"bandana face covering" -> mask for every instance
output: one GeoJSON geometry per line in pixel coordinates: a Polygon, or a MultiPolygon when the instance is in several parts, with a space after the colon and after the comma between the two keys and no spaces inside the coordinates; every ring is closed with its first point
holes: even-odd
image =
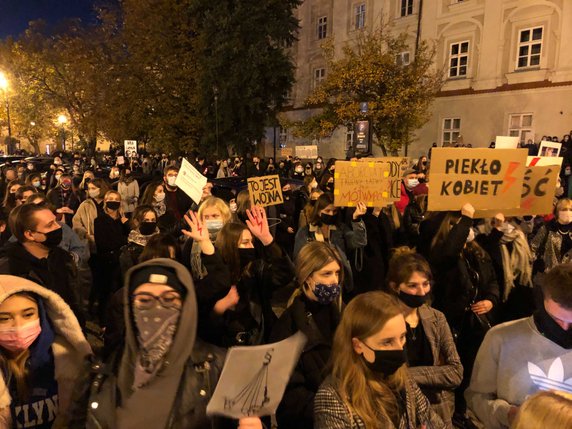
{"type": "Polygon", "coordinates": [[[170,349],[176,331],[181,310],[178,308],[166,308],[158,304],[149,309],[140,309],[134,306],[133,309],[135,324],[138,332],[137,339],[139,346],[139,354],[135,369],[134,380],[134,389],[141,387],[147,383],[161,368],[166,356],[170,349]]]}

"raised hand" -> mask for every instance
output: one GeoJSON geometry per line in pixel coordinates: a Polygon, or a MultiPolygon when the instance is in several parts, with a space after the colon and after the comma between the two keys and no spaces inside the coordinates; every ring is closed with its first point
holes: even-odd
{"type": "Polygon", "coordinates": [[[248,227],[252,234],[262,242],[265,247],[272,243],[273,238],[269,230],[268,222],[264,208],[259,206],[255,206],[250,209],[246,210],[247,218],[246,223],[248,227]]]}
{"type": "Polygon", "coordinates": [[[261,429],[263,428],[262,423],[259,417],[248,417],[246,418],[242,418],[239,420],[239,424],[238,429],[261,429]]]}
{"type": "Polygon", "coordinates": [[[475,212],[475,208],[469,203],[467,203],[463,205],[461,209],[461,214],[468,217],[472,219],[474,216],[475,212]]]}
{"type": "Polygon", "coordinates": [[[356,207],[356,209],[353,214],[353,219],[355,220],[359,218],[357,217],[363,216],[367,211],[367,207],[365,203],[363,202],[359,202],[356,207]]]}
{"type": "Polygon", "coordinates": [[[240,298],[236,286],[232,285],[230,289],[226,296],[217,301],[214,306],[213,309],[214,312],[219,315],[223,315],[227,310],[233,310],[238,303],[240,298]]]}
{"type": "Polygon", "coordinates": [[[210,241],[208,230],[203,224],[198,217],[195,212],[190,212],[186,214],[185,213],[184,218],[186,222],[190,227],[190,231],[185,229],[182,230],[182,233],[186,236],[200,243],[205,240],[210,241]]]}

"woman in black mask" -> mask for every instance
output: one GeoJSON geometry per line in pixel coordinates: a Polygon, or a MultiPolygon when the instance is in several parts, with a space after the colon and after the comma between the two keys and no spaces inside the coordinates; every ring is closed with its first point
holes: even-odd
{"type": "Polygon", "coordinates": [[[119,259],[121,247],[127,244],[127,239],[129,232],[129,224],[127,219],[121,209],[121,195],[116,191],[111,190],[106,193],[103,200],[103,215],[97,217],[94,221],[94,236],[97,249],[100,274],[99,281],[93,285],[97,289],[98,295],[98,313],[101,324],[105,326],[104,316],[107,303],[111,294],[120,288],[122,282],[119,259]]]}
{"type": "Polygon", "coordinates": [[[401,306],[395,298],[382,292],[375,291],[362,294],[353,299],[346,308],[341,321],[335,333],[332,352],[332,374],[322,384],[315,397],[314,414],[314,425],[315,429],[348,428],[354,427],[371,429],[392,428],[445,428],[444,424],[431,408],[427,399],[408,373],[404,348],[406,340],[406,325],[401,306]]]}
{"type": "Polygon", "coordinates": [[[287,308],[273,328],[271,342],[281,341],[302,330],[308,340],[297,364],[277,411],[276,416],[279,427],[306,429],[313,429],[313,413],[314,397],[326,374],[323,370],[327,365],[330,358],[333,336],[340,319],[341,305],[341,284],[343,280],[343,266],[338,252],[331,246],[325,243],[313,242],[304,246],[296,260],[296,282],[299,287],[292,296],[287,308]]]}
{"type": "Polygon", "coordinates": [[[272,309],[271,300],[274,291],[289,284],[294,277],[293,265],[283,250],[274,241],[269,229],[266,214],[263,208],[256,206],[246,210],[246,225],[237,223],[226,223],[219,232],[214,246],[210,239],[208,230],[203,222],[193,213],[185,218],[190,228],[185,234],[197,242],[201,249],[201,255],[207,274],[203,281],[210,283],[208,290],[202,289],[200,299],[201,303],[199,327],[199,335],[204,339],[214,344],[226,347],[237,345],[252,345],[265,343],[270,333],[273,324],[277,319],[272,309]]]}
{"type": "Polygon", "coordinates": [[[347,258],[353,256],[353,251],[364,247],[367,243],[367,239],[365,225],[361,217],[365,214],[367,209],[365,203],[359,203],[352,215],[351,228],[341,221],[338,215],[338,208],[334,206],[334,198],[332,193],[324,193],[318,199],[315,205],[310,221],[308,225],[298,230],[295,239],[294,252],[293,254],[295,259],[301,249],[307,242],[316,241],[326,242],[331,244],[337,249],[340,254],[347,274],[344,285],[347,291],[353,290],[353,278],[351,274],[351,269],[347,258]]]}
{"type": "Polygon", "coordinates": [[[432,274],[428,263],[423,257],[407,247],[396,248],[390,261],[387,279],[389,292],[397,296],[403,306],[407,332],[407,353],[410,375],[419,386],[430,402],[433,409],[442,419],[448,428],[452,428],[452,419],[455,403],[453,391],[460,385],[463,377],[463,368],[449,327],[444,314],[429,306],[432,283],[432,274]]]}
{"type": "Polygon", "coordinates": [[[137,264],[140,256],[148,243],[149,239],[160,232],[157,226],[157,215],[153,207],[149,205],[141,205],[134,210],[132,218],[130,222],[132,228],[127,239],[127,245],[121,248],[120,261],[122,277],[123,278],[128,269],[137,264]]]}

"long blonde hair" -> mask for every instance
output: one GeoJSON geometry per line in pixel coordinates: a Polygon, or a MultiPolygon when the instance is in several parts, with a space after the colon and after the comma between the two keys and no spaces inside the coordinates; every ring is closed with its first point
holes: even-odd
{"type": "Polygon", "coordinates": [[[395,297],[380,291],[373,291],[359,295],[351,301],[345,309],[341,320],[334,337],[332,352],[332,374],[337,391],[350,410],[360,416],[367,428],[379,428],[386,427],[387,420],[392,421],[398,428],[400,416],[396,392],[404,390],[407,378],[407,371],[404,364],[393,376],[384,379],[369,369],[364,360],[362,355],[356,353],[353,347],[353,339],[356,338],[363,342],[368,338],[378,333],[390,319],[402,314],[402,308],[395,297]]]}
{"type": "Polygon", "coordinates": [[[205,209],[213,207],[217,209],[220,213],[224,225],[230,221],[232,215],[229,207],[225,201],[217,197],[211,196],[205,199],[201,204],[198,210],[198,215],[200,220],[203,221],[202,217],[205,209]]]}
{"type": "Polygon", "coordinates": [[[547,429],[551,429],[572,428],[572,394],[560,391],[544,391],[535,394],[526,400],[520,409],[511,429],[536,429],[540,428],[547,429]]]}
{"type": "MultiPolygon", "coordinates": [[[[308,243],[302,247],[296,258],[295,264],[296,280],[298,287],[293,293],[288,302],[289,307],[296,297],[304,293],[305,289],[308,287],[306,282],[311,277],[313,273],[321,269],[326,265],[334,261],[337,262],[340,268],[339,284],[343,284],[344,274],[344,266],[340,256],[336,248],[329,244],[324,242],[313,241],[308,243]]],[[[338,304],[341,310],[341,293],[338,299],[338,304]]]]}

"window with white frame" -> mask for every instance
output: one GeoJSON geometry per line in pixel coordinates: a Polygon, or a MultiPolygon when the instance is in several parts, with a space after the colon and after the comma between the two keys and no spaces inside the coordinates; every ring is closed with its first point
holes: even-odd
{"type": "Polygon", "coordinates": [[[410,53],[408,52],[402,52],[396,55],[396,64],[400,66],[405,66],[410,64],[410,53]]]}
{"type": "Polygon", "coordinates": [[[461,42],[451,43],[450,47],[449,56],[449,78],[466,77],[468,72],[469,46],[469,41],[463,41],[461,42]]]}
{"type": "Polygon", "coordinates": [[[323,16],[319,18],[318,17],[317,30],[317,38],[319,39],[323,39],[327,37],[327,16],[323,16]]]}
{"type": "Polygon", "coordinates": [[[365,27],[366,7],[366,3],[362,3],[355,6],[355,29],[357,30],[362,29],[365,27]]]}
{"type": "Polygon", "coordinates": [[[287,142],[288,134],[288,129],[284,127],[280,126],[279,136],[279,140],[280,144],[284,144],[287,142]]]}
{"type": "Polygon", "coordinates": [[[400,0],[401,4],[401,17],[403,17],[408,16],[413,14],[413,1],[415,0],[400,0]]]}
{"type": "Polygon", "coordinates": [[[541,58],[544,30],[542,26],[525,29],[519,31],[519,39],[518,50],[517,69],[533,67],[539,67],[541,58]]]}
{"type": "Polygon", "coordinates": [[[316,89],[325,78],[326,74],[326,72],[325,68],[316,68],[315,70],[314,68],[313,81],[313,87],[316,89]]]}
{"type": "Polygon", "coordinates": [[[518,137],[520,142],[526,142],[529,138],[533,138],[533,113],[520,113],[518,114],[513,114],[509,115],[509,125],[508,129],[509,133],[509,136],[518,137]]]}
{"type": "Polygon", "coordinates": [[[461,126],[461,118],[443,118],[442,137],[442,146],[448,146],[452,145],[456,143],[460,134],[461,126]]]}

